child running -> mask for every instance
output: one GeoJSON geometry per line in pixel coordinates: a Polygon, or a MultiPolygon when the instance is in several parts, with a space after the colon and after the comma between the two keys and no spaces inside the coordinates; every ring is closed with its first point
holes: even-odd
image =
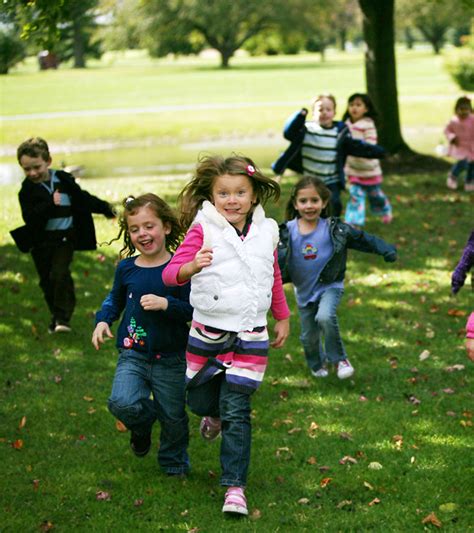
{"type": "Polygon", "coordinates": [[[275,250],[278,242],[278,227],[275,221],[266,217],[262,205],[271,198],[279,199],[280,185],[260,172],[251,159],[241,156],[224,157],[208,156],[199,161],[195,175],[179,195],[183,225],[191,228],[162,276],[167,285],[181,285],[191,280],[191,300],[194,310],[187,348],[187,372],[188,404],[192,412],[202,417],[200,429],[202,437],[212,442],[222,432],[220,454],[222,474],[221,485],[228,487],[222,512],[248,515],[246,499],[244,493],[249,465],[251,442],[250,396],[259,387],[265,373],[269,345],[279,349],[289,335],[289,312],[284,293],[275,250]],[[275,320],[275,340],[270,344],[267,329],[267,311],[271,308],[275,320]]]}
{"type": "MultiPolygon", "coordinates": [[[[383,224],[392,222],[392,209],[387,197],[381,188],[382,174],[380,163],[377,159],[362,158],[349,155],[346,160],[345,173],[350,184],[349,194],[350,198],[345,211],[345,222],[354,226],[365,226],[365,211],[366,197],[368,197],[370,207],[373,213],[381,217],[383,224]]],[[[353,138],[363,140],[370,144],[377,144],[377,132],[375,124],[376,112],[372,102],[368,95],[363,93],[355,93],[348,98],[348,106],[343,118],[348,127],[353,138]]]]}
{"type": "Polygon", "coordinates": [[[162,470],[169,475],[185,475],[189,469],[187,450],[188,442],[188,419],[185,409],[185,348],[189,329],[186,324],[192,318],[192,309],[189,303],[189,288],[185,286],[170,288],[164,285],[162,278],[163,270],[171,258],[171,251],[178,246],[182,233],[181,226],[171,208],[159,196],[149,193],[136,197],[129,197],[124,202],[124,211],[120,221],[121,228],[117,240],[123,235],[125,243],[120,255],[127,257],[118,264],[112,289],[104,301],[101,309],[96,315],[96,326],[92,336],[92,343],[97,350],[107,337],[113,338],[110,326],[123,314],[117,333],[118,361],[108,408],[131,432],[130,446],[136,456],[143,457],[150,451],[152,427],[156,419],[160,421],[161,429],[158,462],[162,470]]]}
{"type": "Polygon", "coordinates": [[[286,215],[288,221],[281,232],[283,243],[287,250],[287,261],[288,273],[294,286],[301,324],[301,339],[307,363],[313,376],[319,378],[328,377],[328,362],[336,366],[338,379],[345,379],[354,375],[354,369],[349,361],[341,338],[336,311],[344,290],[344,280],[347,256],[347,249],[352,248],[360,251],[382,255],[387,262],[395,262],[397,255],[396,248],[377,237],[352,227],[333,217],[326,218],[331,192],[319,178],[304,175],[296,184],[287,205],[286,215]]]}
{"type": "Polygon", "coordinates": [[[344,165],[347,155],[352,155],[360,157],[377,158],[383,157],[385,152],[382,147],[352,138],[348,126],[343,122],[334,120],[336,109],[336,101],[334,96],[330,94],[323,94],[316,97],[313,101],[313,121],[306,121],[308,110],[304,108],[290,116],[284,127],[284,137],[290,141],[290,145],[271,166],[276,174],[283,174],[286,168],[290,168],[298,173],[318,177],[324,182],[331,192],[332,213],[336,216],[340,216],[343,206],[340,196],[345,187],[344,165]]]}
{"type": "Polygon", "coordinates": [[[447,187],[454,190],[458,188],[458,180],[462,172],[466,172],[464,189],[468,192],[474,192],[474,116],[471,101],[468,97],[464,96],[457,99],[455,106],[455,114],[448,123],[444,131],[449,143],[448,154],[452,157],[457,160],[451,169],[447,179],[447,187]]]}

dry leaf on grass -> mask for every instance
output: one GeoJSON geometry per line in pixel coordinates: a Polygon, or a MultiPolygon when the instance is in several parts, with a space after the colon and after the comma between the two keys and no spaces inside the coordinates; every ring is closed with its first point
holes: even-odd
{"type": "Polygon", "coordinates": [[[422,524],[430,524],[435,526],[436,527],[440,528],[442,527],[442,523],[441,522],[436,516],[434,512],[433,512],[428,515],[422,520],[422,524]]]}

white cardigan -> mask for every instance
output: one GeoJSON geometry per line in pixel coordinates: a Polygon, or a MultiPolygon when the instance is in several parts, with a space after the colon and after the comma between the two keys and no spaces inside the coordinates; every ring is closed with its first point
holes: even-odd
{"type": "Polygon", "coordinates": [[[240,332],[267,325],[266,316],[272,301],[272,289],[274,281],[274,251],[278,242],[278,226],[274,220],[266,218],[262,207],[258,204],[254,211],[250,228],[244,240],[240,238],[234,228],[215,208],[210,202],[205,201],[193,222],[201,224],[204,236],[204,245],[213,248],[213,257],[212,264],[191,277],[191,287],[190,302],[194,309],[193,319],[203,324],[227,331],[240,332]]]}

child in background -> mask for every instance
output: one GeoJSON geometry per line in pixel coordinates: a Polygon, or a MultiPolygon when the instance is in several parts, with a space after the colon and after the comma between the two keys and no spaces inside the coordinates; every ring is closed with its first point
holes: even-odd
{"type": "Polygon", "coordinates": [[[113,338],[110,326],[123,315],[116,335],[119,357],[108,406],[111,413],[131,431],[130,445],[136,456],[143,457],[150,451],[152,427],[155,421],[159,420],[161,428],[158,462],[162,470],[169,475],[183,475],[188,472],[189,464],[187,453],[188,439],[188,419],[185,409],[185,347],[189,330],[187,323],[192,318],[192,309],[188,301],[189,289],[185,286],[169,288],[163,284],[162,274],[171,257],[171,251],[178,246],[182,233],[181,226],[172,210],[161,198],[149,193],[136,198],[130,197],[124,201],[124,211],[120,221],[121,229],[117,239],[123,234],[125,243],[120,255],[126,257],[118,264],[112,289],[104,301],[100,310],[96,315],[96,326],[92,336],[92,343],[97,350],[107,337],[113,338]]]}
{"type": "Polygon", "coordinates": [[[70,271],[74,250],[96,250],[96,239],[92,213],[99,213],[109,218],[114,218],[115,214],[111,206],[106,202],[81,189],[71,174],[63,171],[50,169],[52,159],[46,141],[38,136],[24,141],[17,149],[17,159],[26,176],[19,193],[19,198],[23,219],[27,225],[10,232],[21,251],[30,251],[39,277],[39,282],[51,315],[51,321],[48,329],[49,333],[71,332],[70,322],[76,303],[74,283],[70,271]]]}
{"type": "MultiPolygon", "coordinates": [[[[350,198],[345,211],[345,222],[354,226],[365,226],[365,204],[367,195],[371,211],[381,217],[383,223],[390,223],[392,219],[392,209],[387,197],[381,189],[382,177],[382,170],[378,160],[357,157],[349,155],[346,160],[345,173],[350,184],[349,194],[350,198]]],[[[376,112],[372,102],[367,94],[355,93],[348,98],[348,106],[343,118],[348,127],[353,138],[363,140],[371,144],[377,144],[377,131],[375,125],[376,112]]]]}
{"type": "Polygon", "coordinates": [[[289,117],[284,127],[284,137],[290,141],[290,145],[271,166],[276,174],[282,174],[287,167],[299,173],[320,178],[331,191],[331,202],[333,214],[339,217],[342,211],[341,192],[345,187],[344,166],[347,155],[352,155],[360,157],[377,158],[383,157],[385,151],[380,146],[353,139],[346,124],[341,121],[334,121],[336,109],[336,100],[332,94],[323,94],[316,97],[313,102],[313,121],[306,121],[308,111],[304,108],[289,117]]]}
{"type": "Polygon", "coordinates": [[[474,191],[474,116],[470,99],[464,96],[457,99],[455,106],[455,114],[448,123],[444,131],[449,143],[448,151],[448,155],[457,160],[451,169],[447,179],[447,187],[454,190],[458,188],[458,180],[462,172],[466,171],[464,190],[470,192],[474,191]]]}
{"type": "Polygon", "coordinates": [[[297,183],[288,202],[286,212],[287,242],[288,272],[294,286],[301,324],[301,340],[309,368],[314,377],[323,378],[328,376],[327,362],[336,366],[338,379],[345,379],[354,375],[354,369],[348,359],[340,334],[337,316],[337,308],[344,290],[344,280],[348,248],[382,255],[387,262],[394,262],[397,257],[396,248],[377,237],[352,227],[333,217],[327,218],[331,192],[319,178],[304,175],[297,183]]]}
{"type": "MultiPolygon", "coordinates": [[[[452,275],[451,282],[451,289],[453,295],[457,294],[464,284],[468,273],[474,264],[474,231],[472,231],[465,247],[462,255],[452,275]]],[[[470,315],[466,324],[466,346],[467,354],[470,360],[474,362],[474,311],[470,315]]],[[[474,287],[473,280],[471,278],[471,287],[474,287]]]]}
{"type": "Polygon", "coordinates": [[[194,309],[187,349],[187,372],[188,404],[192,412],[202,417],[200,429],[202,437],[210,441],[222,433],[220,456],[222,473],[221,485],[228,487],[222,512],[248,515],[244,491],[250,459],[251,437],[250,396],[259,386],[266,370],[269,341],[267,326],[267,313],[270,308],[276,321],[275,328],[276,338],[271,344],[275,348],[281,347],[289,334],[289,312],[284,293],[275,250],[278,242],[278,229],[276,221],[266,218],[262,205],[270,198],[278,199],[280,191],[279,184],[263,175],[250,159],[240,156],[227,157],[209,156],[199,162],[195,175],[179,195],[183,225],[191,228],[162,276],[167,285],[182,285],[191,280],[191,292],[190,301],[194,309]]]}

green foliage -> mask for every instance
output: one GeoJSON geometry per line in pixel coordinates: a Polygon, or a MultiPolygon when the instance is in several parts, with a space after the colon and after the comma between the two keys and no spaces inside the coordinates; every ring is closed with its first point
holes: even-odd
{"type": "Polygon", "coordinates": [[[0,74],[8,74],[9,69],[21,61],[26,57],[26,53],[24,44],[21,40],[16,32],[12,29],[0,29],[0,74]]]}
{"type": "Polygon", "coordinates": [[[450,53],[446,58],[445,63],[447,69],[451,76],[462,90],[467,91],[474,91],[474,47],[466,46],[455,52],[450,53]]]}

